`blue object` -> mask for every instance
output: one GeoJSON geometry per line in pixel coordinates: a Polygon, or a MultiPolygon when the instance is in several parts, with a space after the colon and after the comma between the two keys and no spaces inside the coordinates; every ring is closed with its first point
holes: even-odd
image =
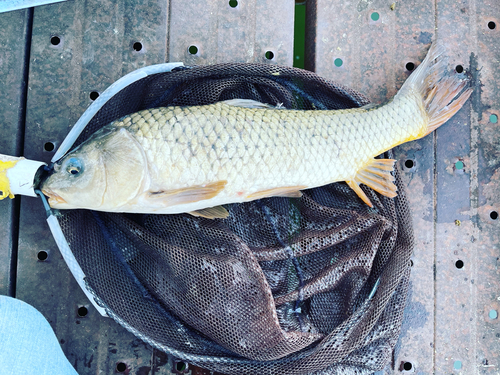
{"type": "Polygon", "coordinates": [[[11,11],[43,5],[60,2],[67,0],[2,0],[0,3],[0,13],[11,11]]]}
{"type": "Polygon", "coordinates": [[[454,361],[454,369],[456,370],[460,370],[462,367],[462,362],[458,360],[454,361]]]}
{"type": "Polygon", "coordinates": [[[492,309],[492,310],[489,311],[489,318],[492,319],[497,319],[498,315],[497,311],[492,309]]]}
{"type": "Polygon", "coordinates": [[[50,325],[40,312],[30,305],[20,300],[6,296],[0,295],[0,351],[0,369],[11,374],[64,375],[78,375],[75,370],[65,356],[50,325]]]}
{"type": "Polygon", "coordinates": [[[377,290],[380,283],[380,277],[379,277],[376,282],[370,293],[370,295],[368,297],[369,300],[371,300],[375,294],[377,290]]]}

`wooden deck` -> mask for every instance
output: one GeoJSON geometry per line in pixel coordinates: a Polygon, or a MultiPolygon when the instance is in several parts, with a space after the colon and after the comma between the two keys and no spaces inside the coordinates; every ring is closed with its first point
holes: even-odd
{"type": "MultiPolygon", "coordinates": [[[[390,365],[378,374],[500,374],[500,217],[500,75],[500,3],[496,0],[410,0],[406,1],[368,0],[345,1],[315,0],[299,6],[306,7],[305,66],[323,76],[365,93],[374,102],[383,102],[393,96],[409,74],[410,62],[418,66],[435,35],[445,42],[450,58],[450,69],[468,69],[481,84],[464,108],[450,121],[430,137],[398,147],[396,154],[408,187],[416,236],[410,293],[401,335],[390,365]]],[[[223,0],[191,1],[169,0],[70,0],[60,3],[0,14],[0,152],[48,162],[68,131],[91,102],[91,93],[102,91],[121,76],[140,67],[167,61],[182,61],[187,65],[223,62],[264,62],[291,66],[297,58],[293,52],[295,4],[290,0],[223,0]]],[[[40,200],[25,197],[0,201],[0,293],[20,298],[39,309],[52,325],[67,356],[80,375],[123,373],[136,374],[210,374],[206,370],[184,365],[141,342],[109,318],[101,318],[74,281],[49,232],[40,200]]]]}

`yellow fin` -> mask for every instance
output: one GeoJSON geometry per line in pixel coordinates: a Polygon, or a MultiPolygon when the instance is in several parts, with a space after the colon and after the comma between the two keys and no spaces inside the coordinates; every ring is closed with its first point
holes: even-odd
{"type": "Polygon", "coordinates": [[[247,198],[252,199],[259,199],[267,197],[277,196],[286,197],[300,198],[303,194],[299,191],[308,187],[306,186],[292,186],[288,187],[282,187],[265,190],[253,193],[247,196],[247,198]]]}
{"type": "Polygon", "coordinates": [[[221,218],[223,219],[228,217],[229,216],[229,212],[222,206],[217,206],[213,207],[210,207],[190,212],[188,213],[190,214],[197,217],[202,217],[210,219],[221,218]]]}
{"type": "Polygon", "coordinates": [[[162,201],[165,206],[172,206],[196,202],[213,198],[219,194],[224,188],[227,183],[227,180],[221,180],[213,183],[166,191],[148,192],[148,199],[152,199],[162,201]]]}
{"type": "Polygon", "coordinates": [[[373,205],[370,200],[359,186],[358,183],[357,183],[352,180],[347,180],[346,182],[356,193],[363,201],[363,202],[367,204],[368,206],[373,207],[373,205]]]}
{"type": "Polygon", "coordinates": [[[371,207],[373,206],[370,200],[359,186],[360,182],[368,186],[382,195],[392,198],[396,196],[397,187],[393,182],[396,178],[389,173],[394,170],[394,164],[396,160],[392,159],[372,159],[369,163],[359,170],[353,179],[346,181],[347,183],[365,203],[371,207]]]}
{"type": "Polygon", "coordinates": [[[441,125],[450,119],[465,103],[471,94],[473,90],[470,86],[470,78],[460,75],[448,75],[447,70],[447,59],[444,57],[445,51],[444,45],[440,42],[434,42],[428,52],[427,56],[406,81],[398,93],[398,95],[405,95],[410,91],[413,96],[415,92],[420,94],[422,102],[423,108],[426,112],[428,117],[428,122],[427,129],[418,136],[422,137],[435,130],[441,125]]]}

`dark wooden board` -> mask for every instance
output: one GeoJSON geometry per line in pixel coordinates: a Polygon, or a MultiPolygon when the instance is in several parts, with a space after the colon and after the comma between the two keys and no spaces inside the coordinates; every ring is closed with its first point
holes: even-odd
{"type": "MultiPolygon", "coordinates": [[[[262,31],[262,25],[269,21],[272,13],[266,2],[257,1],[247,2],[235,8],[212,1],[201,7],[197,3],[154,1],[95,1],[83,2],[73,1],[35,8],[29,71],[29,87],[24,155],[28,158],[48,162],[70,129],[91,102],[90,92],[101,92],[112,83],[127,73],[144,66],[169,61],[182,61],[193,64],[226,61],[242,46],[240,30],[249,29],[244,47],[257,52],[251,56],[244,52],[239,61],[255,61],[291,65],[293,36],[286,31],[293,28],[293,4],[272,5],[274,11],[284,9],[273,16],[287,21],[281,33],[269,34],[262,31]],[[218,34],[203,32],[195,39],[200,48],[200,55],[189,59],[186,46],[179,42],[181,35],[190,43],[189,36],[204,30],[206,9],[220,9],[208,21],[213,29],[222,24],[229,27],[220,28],[219,51],[211,46],[218,34]],[[203,46],[209,46],[210,57],[207,61],[200,58],[203,46]],[[196,15],[201,8],[201,15],[189,17],[182,25],[183,14],[196,15]],[[266,51],[273,51],[274,56],[271,60],[265,57],[266,51]],[[50,144],[55,146],[54,150],[48,151],[50,144]],[[171,34],[180,35],[172,40],[171,34]]],[[[172,358],[144,344],[111,319],[100,316],[77,285],[62,258],[49,232],[41,202],[34,198],[22,198],[19,239],[18,284],[16,297],[28,302],[41,311],[51,324],[65,353],[80,375],[116,372],[117,364],[124,364],[129,374],[167,374],[188,372],[172,358]],[[41,250],[49,255],[45,261],[39,261],[38,254],[41,250]],[[86,316],[79,316],[80,307],[88,309],[86,316]]]]}
{"type": "Polygon", "coordinates": [[[171,5],[169,43],[169,61],[182,61],[188,65],[198,65],[228,62],[264,62],[291,66],[293,62],[294,3],[290,1],[275,1],[263,0],[235,1],[236,6],[232,8],[229,1],[205,1],[200,3],[171,0],[171,5]],[[197,53],[190,53],[190,47],[196,47],[197,53]]]}
{"type": "MultiPolygon", "coordinates": [[[[21,152],[24,122],[25,100],[25,85],[26,79],[24,66],[26,55],[26,49],[29,38],[30,10],[20,10],[0,14],[0,91],[3,95],[0,95],[0,154],[20,156],[21,152]]],[[[19,197],[14,200],[6,199],[0,203],[0,294],[13,296],[15,292],[15,281],[16,275],[15,262],[17,258],[17,237],[19,209],[19,197]]]]}
{"type": "MultiPolygon", "coordinates": [[[[26,119],[24,154],[27,158],[49,162],[55,150],[48,152],[46,144],[51,143],[57,148],[71,127],[91,102],[90,93],[103,91],[113,82],[128,72],[147,65],[164,62],[166,53],[168,3],[152,1],[72,1],[35,8],[30,59],[28,101],[26,119]],[[134,49],[134,43],[141,43],[141,50],[134,49]]],[[[62,258],[49,232],[41,202],[34,198],[23,198],[21,206],[19,242],[18,282],[16,297],[33,305],[47,318],[54,330],[66,355],[80,375],[106,373],[114,373],[118,363],[125,363],[130,373],[150,372],[158,357],[153,349],[136,338],[112,320],[100,316],[77,285],[62,258]],[[39,261],[37,255],[41,250],[48,253],[46,261],[39,261]],[[88,310],[86,316],[79,316],[79,310],[82,306],[88,310]]],[[[169,361],[163,361],[154,371],[158,374],[170,374],[169,361]]]]}
{"type": "Polygon", "coordinates": [[[449,44],[452,68],[461,65],[471,69],[471,73],[484,87],[477,88],[468,104],[451,122],[437,131],[436,166],[436,188],[437,194],[435,226],[436,246],[435,323],[435,373],[443,373],[461,365],[461,373],[494,373],[500,370],[500,327],[498,318],[492,320],[489,316],[490,310],[499,312],[500,280],[498,261],[500,251],[498,238],[499,220],[492,220],[489,215],[493,211],[498,211],[500,198],[498,180],[500,157],[498,152],[499,132],[498,123],[494,124],[489,121],[490,113],[498,113],[500,98],[497,89],[500,82],[498,75],[500,52],[498,45],[500,10],[500,3],[468,1],[462,2],[439,0],[437,4],[437,35],[449,44]],[[493,20],[497,26],[491,30],[487,24],[493,20]]]}
{"type": "MultiPolygon", "coordinates": [[[[330,2],[326,0],[317,0],[316,40],[309,40],[309,49],[314,48],[316,58],[312,61],[318,74],[356,89],[368,96],[373,103],[382,103],[393,97],[411,72],[405,66],[410,62],[416,65],[424,58],[434,32],[434,8],[432,3],[420,1],[398,2],[391,8],[392,3],[385,1],[362,1],[358,3],[330,2]],[[334,62],[342,59],[342,65],[338,67],[334,62]]],[[[388,374],[398,370],[402,362],[410,362],[424,373],[432,373],[434,322],[433,318],[434,301],[433,278],[434,238],[433,234],[434,174],[434,140],[432,135],[423,139],[405,144],[396,149],[397,164],[407,185],[414,226],[415,244],[410,292],[406,309],[401,338],[396,348],[391,365],[387,369],[388,374]]]]}
{"type": "Polygon", "coordinates": [[[500,106],[498,68],[499,55],[498,40],[499,2],[454,1],[440,0],[435,3],[422,1],[394,2],[381,1],[337,2],[317,0],[315,4],[316,24],[315,31],[309,33],[306,62],[320,74],[359,90],[368,95],[372,101],[379,103],[391,98],[409,73],[405,68],[408,62],[418,64],[423,58],[432,38],[438,37],[445,43],[449,57],[449,68],[451,72],[460,65],[471,73],[484,87],[476,90],[471,99],[454,118],[427,138],[397,147],[396,154],[407,184],[414,223],[416,243],[413,259],[412,282],[401,335],[392,363],[383,373],[412,372],[425,374],[472,373],[496,373],[500,365],[499,320],[489,318],[499,311],[499,220],[491,218],[492,212],[498,212],[500,193],[498,182],[500,155],[498,151],[498,124],[490,121],[490,114],[498,114],[500,106]],[[342,67],[335,66],[335,59],[343,59],[342,67]],[[412,160],[412,169],[405,166],[406,160],[412,160]],[[379,20],[371,18],[376,12],[379,20]]]}
{"type": "MultiPolygon", "coordinates": [[[[412,279],[401,335],[391,363],[381,374],[415,373],[420,374],[496,374],[500,367],[500,319],[491,319],[492,311],[500,312],[500,217],[494,215],[500,211],[500,172],[499,124],[490,115],[500,116],[499,69],[500,3],[471,0],[402,1],[364,0],[353,2],[317,0],[307,2],[306,45],[306,65],[321,75],[363,92],[374,102],[384,102],[393,96],[409,74],[407,63],[418,65],[425,55],[431,39],[437,36],[445,42],[449,56],[450,71],[462,65],[483,85],[457,115],[433,135],[397,148],[396,156],[408,189],[415,231],[416,244],[413,258],[412,279]],[[342,66],[336,67],[335,59],[342,59],[342,66]]],[[[90,93],[102,91],[121,76],[139,67],[167,61],[182,61],[188,64],[207,64],[219,62],[264,62],[291,66],[293,59],[293,2],[259,0],[239,1],[234,8],[226,1],[91,0],[71,1],[35,8],[33,12],[33,31],[30,35],[29,9],[0,14],[1,75],[0,80],[2,112],[1,120],[0,153],[25,156],[36,160],[49,161],[54,152],[43,149],[48,142],[58,146],[72,126],[91,102],[90,93]],[[26,43],[30,43],[27,108],[24,116],[24,65],[26,43]],[[198,52],[190,53],[189,46],[196,46],[198,52]],[[266,58],[266,52],[273,52],[272,59],[266,58]]],[[[7,200],[0,203],[0,294],[12,294],[38,308],[50,322],[67,356],[80,374],[114,374],[118,363],[124,363],[129,374],[209,373],[192,366],[181,372],[174,359],[145,345],[112,320],[100,316],[76,284],[50,235],[40,200],[22,197],[19,218],[15,201],[7,200]],[[47,261],[38,260],[39,251],[48,252],[47,261]],[[81,306],[88,310],[84,317],[77,314],[81,306]],[[17,269],[9,264],[17,260],[17,269]]]]}

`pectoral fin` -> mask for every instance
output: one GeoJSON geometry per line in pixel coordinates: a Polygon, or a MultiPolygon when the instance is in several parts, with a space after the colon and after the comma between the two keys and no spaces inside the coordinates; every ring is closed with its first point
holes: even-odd
{"type": "Polygon", "coordinates": [[[358,172],[354,178],[346,181],[347,183],[365,203],[371,207],[373,206],[370,200],[359,186],[360,182],[368,186],[382,195],[392,198],[396,196],[397,186],[392,182],[396,179],[391,173],[394,169],[394,164],[396,160],[392,159],[374,159],[358,171],[358,172]]]}
{"type": "Polygon", "coordinates": [[[287,187],[282,187],[265,190],[253,193],[247,196],[247,198],[252,199],[261,199],[267,197],[277,196],[286,197],[300,198],[303,194],[299,191],[308,187],[306,186],[291,186],[287,187]]]}
{"type": "Polygon", "coordinates": [[[154,200],[162,203],[166,206],[172,206],[196,202],[213,198],[219,194],[224,188],[227,183],[226,179],[212,183],[173,190],[148,192],[148,199],[154,200]]]}
{"type": "Polygon", "coordinates": [[[229,216],[229,212],[222,206],[214,206],[216,207],[211,207],[198,210],[190,212],[188,213],[190,214],[197,217],[202,217],[210,219],[221,218],[223,219],[228,217],[229,216]]]}

